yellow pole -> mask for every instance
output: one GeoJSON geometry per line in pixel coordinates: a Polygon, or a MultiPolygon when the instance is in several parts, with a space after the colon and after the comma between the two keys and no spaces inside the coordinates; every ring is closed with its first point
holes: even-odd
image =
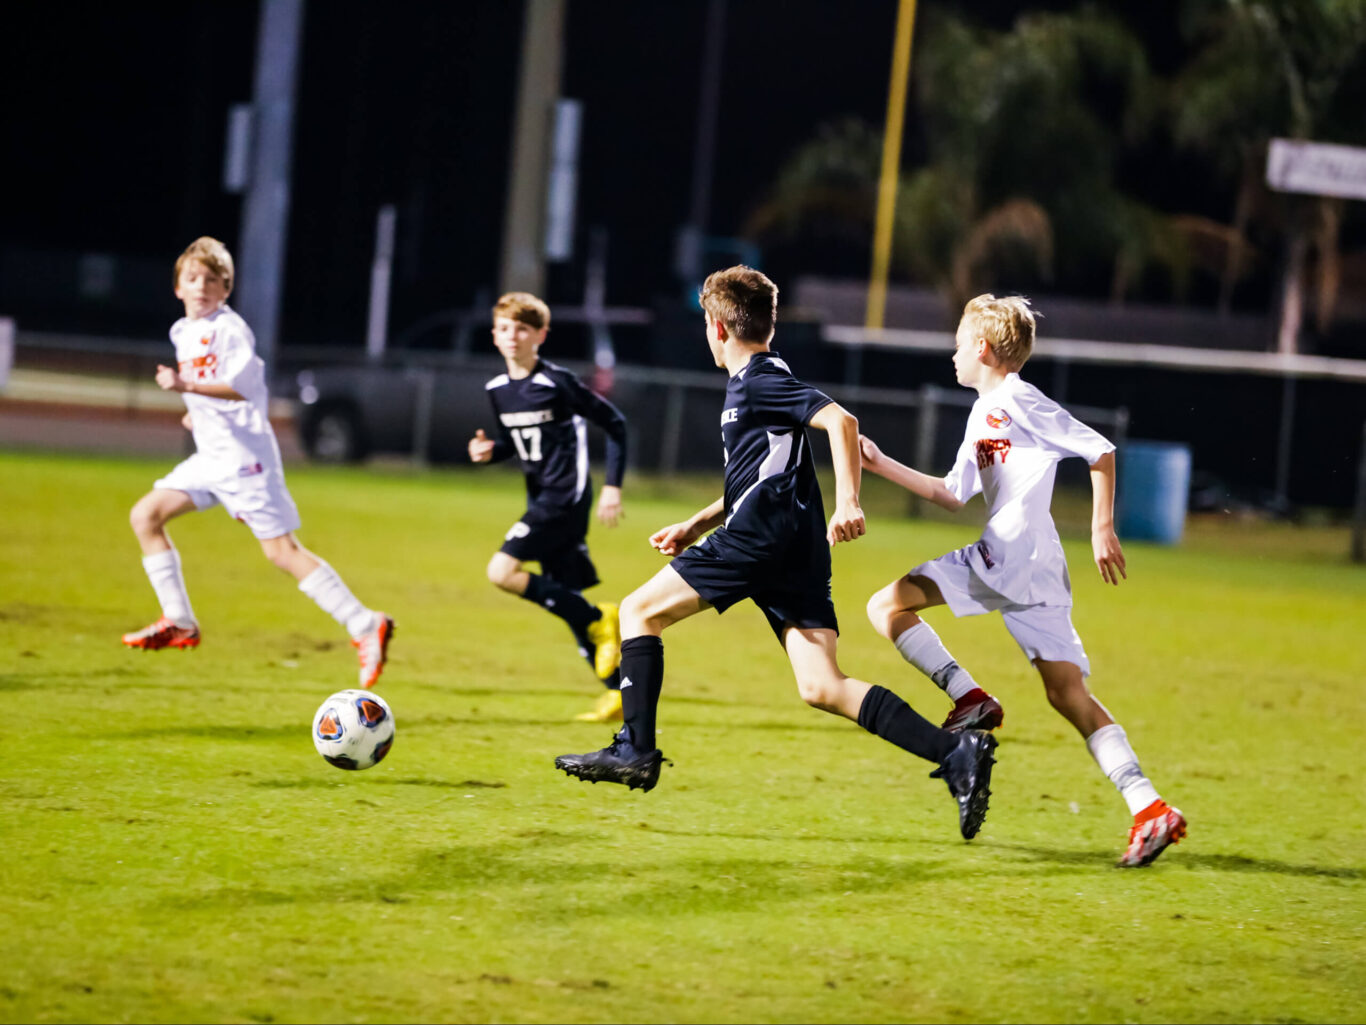
{"type": "Polygon", "coordinates": [[[883,328],[904,119],[916,6],[916,0],[900,0],[897,20],[877,205],[872,267],[867,300],[865,326],[871,329],[883,328]]]}

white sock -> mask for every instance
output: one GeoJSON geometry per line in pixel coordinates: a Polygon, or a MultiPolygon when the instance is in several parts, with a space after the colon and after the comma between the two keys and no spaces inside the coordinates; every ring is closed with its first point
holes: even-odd
{"type": "Polygon", "coordinates": [[[1097,730],[1085,739],[1088,749],[1100,768],[1117,788],[1126,802],[1131,814],[1136,814],[1160,798],[1154,786],[1143,773],[1122,727],[1113,723],[1097,730]]]}
{"type": "Polygon", "coordinates": [[[893,644],[904,659],[927,676],[955,701],[979,686],[972,676],[955,661],[947,651],[939,637],[926,621],[922,621],[898,636],[893,644]]]}
{"type": "Polygon", "coordinates": [[[376,614],[361,603],[352,593],[334,569],[325,562],[320,562],[319,566],[299,583],[299,589],[344,627],[353,639],[359,638],[374,628],[376,621],[376,614]]]}
{"type": "Polygon", "coordinates": [[[196,624],[183,576],[181,562],[178,551],[173,547],[166,551],[144,556],[141,562],[160,604],[163,616],[173,621],[178,627],[190,627],[196,624]]]}

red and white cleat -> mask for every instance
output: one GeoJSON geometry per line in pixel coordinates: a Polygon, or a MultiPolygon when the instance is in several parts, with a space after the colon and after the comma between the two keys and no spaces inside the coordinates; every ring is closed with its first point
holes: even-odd
{"type": "Polygon", "coordinates": [[[969,729],[994,730],[1003,724],[1003,709],[997,700],[980,688],[975,688],[956,701],[955,706],[941,727],[952,732],[959,732],[969,729]]]}
{"type": "Polygon", "coordinates": [[[359,665],[359,685],[363,688],[372,688],[376,683],[387,660],[387,648],[396,628],[396,624],[392,617],[381,612],[376,614],[377,623],[370,631],[350,643],[356,648],[359,665]]]}
{"type": "Polygon", "coordinates": [[[163,617],[152,624],[138,631],[122,635],[122,643],[128,647],[146,650],[156,650],[169,647],[184,649],[196,647],[200,644],[200,632],[198,626],[182,627],[169,618],[163,617]]]}
{"type": "Polygon", "coordinates": [[[1159,799],[1137,813],[1129,834],[1129,844],[1124,854],[1117,863],[1117,867],[1140,867],[1148,865],[1160,855],[1167,847],[1180,841],[1187,834],[1187,823],[1181,812],[1159,799]]]}

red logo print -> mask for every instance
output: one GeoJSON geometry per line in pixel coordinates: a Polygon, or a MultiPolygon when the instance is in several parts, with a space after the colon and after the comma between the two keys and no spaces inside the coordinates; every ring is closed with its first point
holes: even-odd
{"type": "Polygon", "coordinates": [[[986,421],[989,426],[994,429],[1001,429],[1010,425],[1011,419],[1007,412],[1003,409],[998,407],[989,411],[986,415],[986,421]]]}
{"type": "Polygon", "coordinates": [[[202,381],[208,380],[214,376],[217,360],[217,355],[211,352],[203,356],[180,362],[179,366],[183,374],[187,372],[191,378],[202,381]]]}
{"type": "Polygon", "coordinates": [[[975,444],[976,462],[979,470],[984,470],[994,462],[996,453],[1000,453],[1001,463],[1005,462],[1011,447],[1011,442],[1007,439],[978,439],[975,444]]]}

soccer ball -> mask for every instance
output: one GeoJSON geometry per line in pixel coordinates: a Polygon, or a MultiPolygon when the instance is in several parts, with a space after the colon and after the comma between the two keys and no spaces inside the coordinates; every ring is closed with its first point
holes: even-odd
{"type": "Polygon", "coordinates": [[[329,764],[342,769],[359,770],[371,767],[383,759],[392,747],[395,735],[395,720],[387,703],[371,691],[359,689],[348,689],[333,694],[323,702],[314,717],[312,729],[315,748],[329,764]]]}

